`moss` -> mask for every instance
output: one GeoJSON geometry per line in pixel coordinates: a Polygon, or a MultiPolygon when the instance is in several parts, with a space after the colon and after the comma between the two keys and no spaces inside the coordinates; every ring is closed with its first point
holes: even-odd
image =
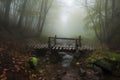
{"type": "Polygon", "coordinates": [[[38,59],[36,57],[32,57],[31,61],[34,66],[37,66],[38,62],[38,59]]]}
{"type": "Polygon", "coordinates": [[[111,64],[107,61],[105,59],[101,59],[100,61],[103,65],[107,66],[111,66],[111,64]]]}
{"type": "Polygon", "coordinates": [[[92,63],[98,60],[104,59],[104,58],[109,60],[114,61],[120,62],[120,54],[116,53],[112,51],[94,51],[90,57],[85,61],[88,63],[92,63]]]}

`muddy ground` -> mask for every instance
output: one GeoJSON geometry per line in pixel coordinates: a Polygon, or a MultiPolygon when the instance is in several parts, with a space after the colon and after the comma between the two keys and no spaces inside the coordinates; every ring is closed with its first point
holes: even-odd
{"type": "MultiPolygon", "coordinates": [[[[48,56],[46,56],[40,57],[40,62],[39,66],[36,67],[36,70],[34,70],[30,69],[28,62],[31,56],[31,55],[33,48],[28,47],[23,44],[25,43],[18,43],[14,44],[10,42],[1,42],[0,45],[0,80],[88,80],[86,79],[85,79],[79,75],[79,70],[80,64],[79,67],[74,65],[75,66],[70,65],[72,66],[65,68],[62,67],[60,63],[56,64],[52,64],[47,60],[45,59],[48,59],[48,56]]],[[[120,80],[120,78],[119,77],[115,77],[110,75],[104,75],[103,74],[104,78],[103,80],[120,80]]],[[[82,57],[81,61],[83,61],[87,58],[86,57],[87,56],[82,57]]],[[[96,80],[98,80],[97,78],[96,80]]]]}

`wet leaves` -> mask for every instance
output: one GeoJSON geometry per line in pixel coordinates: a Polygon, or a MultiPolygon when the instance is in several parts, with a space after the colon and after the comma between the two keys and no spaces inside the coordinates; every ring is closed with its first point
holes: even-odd
{"type": "Polygon", "coordinates": [[[9,70],[5,68],[4,70],[3,68],[3,71],[1,75],[0,76],[0,80],[7,80],[6,71],[9,70]]]}
{"type": "Polygon", "coordinates": [[[19,66],[18,65],[14,65],[14,67],[15,67],[17,72],[19,72],[21,70],[19,66]]]}

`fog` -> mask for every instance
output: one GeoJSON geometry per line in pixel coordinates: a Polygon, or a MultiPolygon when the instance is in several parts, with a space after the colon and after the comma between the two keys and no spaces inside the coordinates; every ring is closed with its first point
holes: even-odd
{"type": "Polygon", "coordinates": [[[43,35],[48,36],[52,36],[56,35],[62,37],[76,37],[80,35],[84,35],[86,34],[85,30],[84,26],[85,28],[84,18],[86,17],[87,13],[84,6],[83,7],[84,2],[83,4],[82,0],[54,0],[54,1],[50,9],[48,15],[47,13],[46,24],[44,25],[43,34],[43,35]]]}

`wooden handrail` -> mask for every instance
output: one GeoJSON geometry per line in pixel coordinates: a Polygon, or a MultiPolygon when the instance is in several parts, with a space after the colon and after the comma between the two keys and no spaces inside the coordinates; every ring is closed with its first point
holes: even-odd
{"type": "Polygon", "coordinates": [[[49,37],[49,38],[54,39],[61,39],[72,40],[80,40],[76,38],[68,38],[56,37],[57,38],[53,37],[49,37]]]}
{"type": "Polygon", "coordinates": [[[81,36],[78,37],[80,38],[67,38],[57,37],[55,34],[55,37],[48,37],[48,48],[50,48],[50,49],[54,46],[56,45],[56,41],[57,39],[70,40],[75,40],[75,47],[77,51],[78,47],[81,47],[81,36]],[[51,40],[55,41],[54,42],[53,46],[51,46],[51,40]]]}

